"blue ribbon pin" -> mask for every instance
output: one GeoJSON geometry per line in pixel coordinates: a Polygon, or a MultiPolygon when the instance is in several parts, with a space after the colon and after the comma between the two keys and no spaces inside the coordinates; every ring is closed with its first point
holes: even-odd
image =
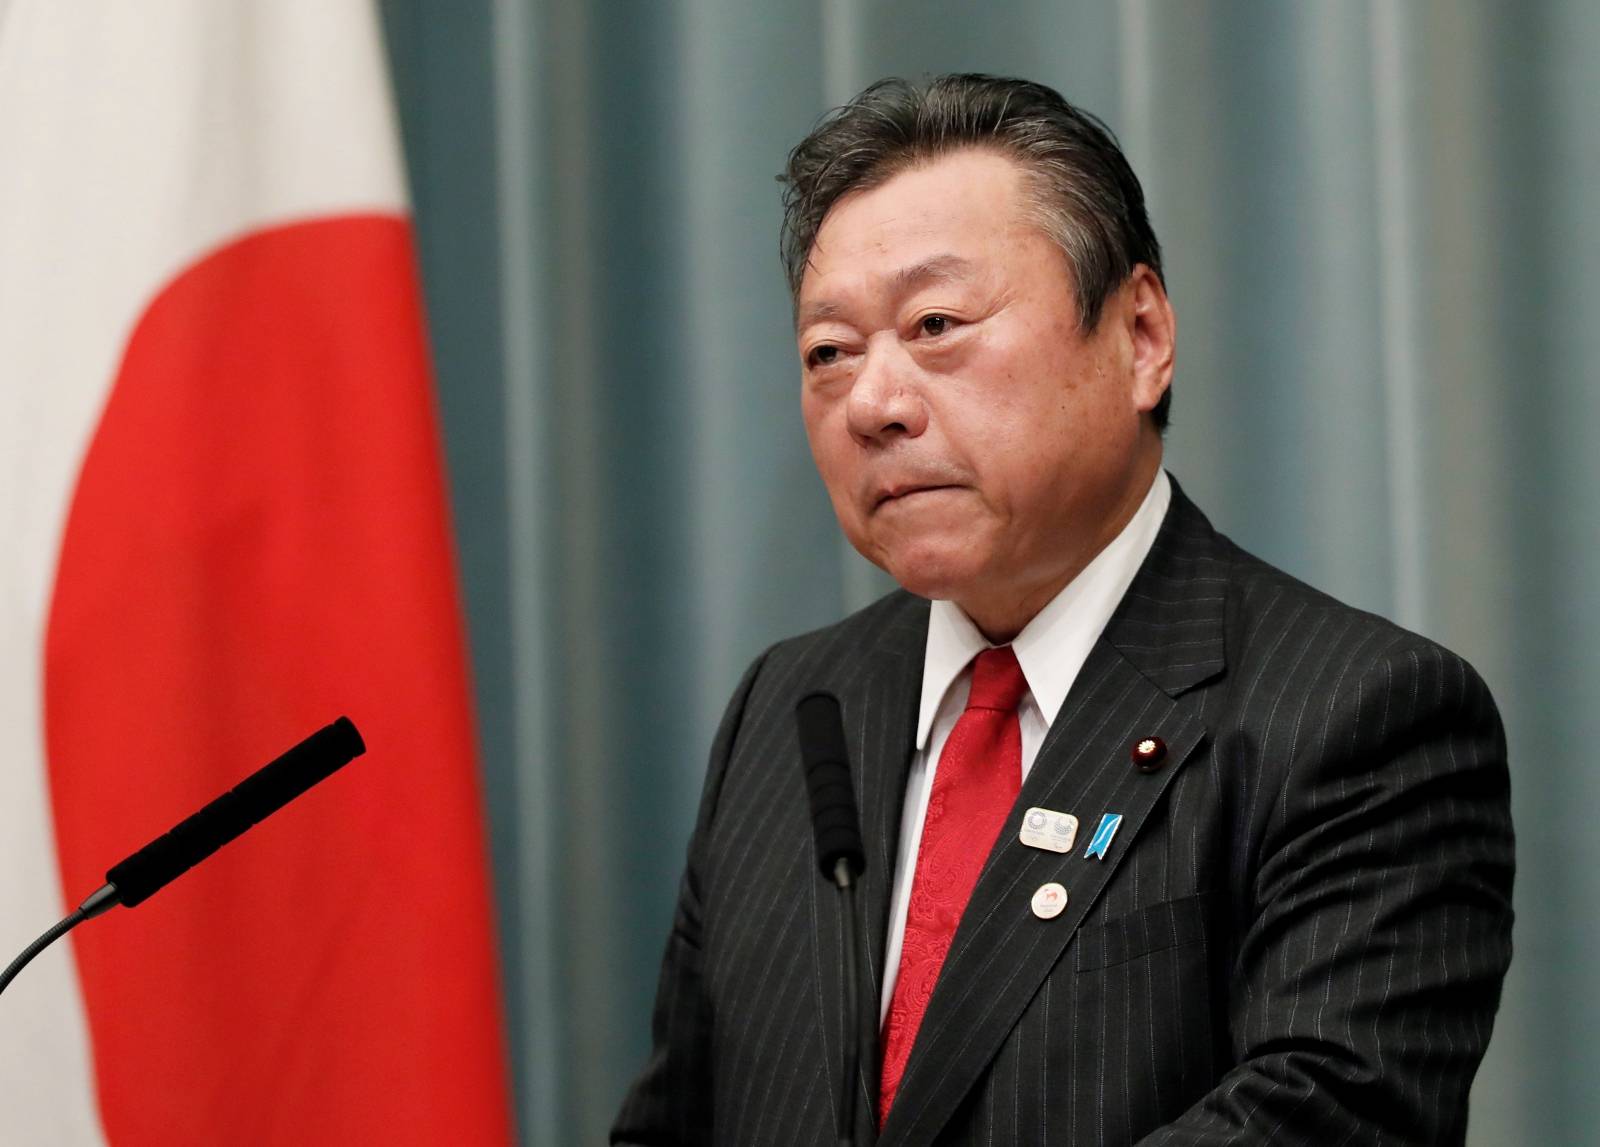
{"type": "Polygon", "coordinates": [[[1085,854],[1085,858],[1097,858],[1103,860],[1122,819],[1122,814],[1106,813],[1102,818],[1085,854]]]}

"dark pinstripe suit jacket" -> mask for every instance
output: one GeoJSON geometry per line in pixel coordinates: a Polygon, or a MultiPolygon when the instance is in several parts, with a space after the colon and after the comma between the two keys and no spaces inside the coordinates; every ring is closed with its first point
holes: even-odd
{"type": "MultiPolygon", "coordinates": [[[[1468,1086],[1486,1045],[1510,953],[1512,846],[1503,733],[1487,689],[1462,659],[1377,617],[1345,607],[1238,550],[1177,490],[1157,541],[1062,707],[984,870],[958,930],[879,1144],[1433,1144],[1462,1142],[1468,1086]],[[1020,813],[1035,805],[1076,814],[1084,826],[1077,849],[1065,856],[1020,845],[1020,813]],[[1125,817],[1104,861],[1084,858],[1086,838],[1105,811],[1125,817]],[[1030,895],[1049,880],[1069,889],[1069,908],[1051,921],[1031,914],[1030,895]],[[1130,746],[1150,735],[1167,742],[1166,766],[1149,775],[1132,767],[1130,746]]],[[[662,973],[651,1060],[623,1104],[612,1141],[632,1144],[831,1145],[841,1053],[837,1021],[842,970],[837,896],[816,871],[792,711],[806,690],[826,687],[841,698],[869,858],[858,903],[865,998],[873,1027],[882,980],[890,885],[920,686],[927,603],[900,592],[831,628],[774,646],[744,676],[718,733],[662,973]]],[[[871,1143],[876,1075],[868,1064],[857,1081],[861,1144],[871,1143]]]]}

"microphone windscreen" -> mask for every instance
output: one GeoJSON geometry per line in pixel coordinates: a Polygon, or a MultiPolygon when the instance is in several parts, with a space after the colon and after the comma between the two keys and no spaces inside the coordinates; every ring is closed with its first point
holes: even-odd
{"type": "Polygon", "coordinates": [[[831,880],[838,860],[845,858],[853,875],[860,875],[865,866],[864,850],[851,776],[839,702],[828,692],[814,692],[801,699],[796,708],[797,731],[811,808],[819,869],[831,880]]]}
{"type": "Polygon", "coordinates": [[[108,871],[106,881],[116,887],[118,901],[128,908],[139,904],[156,891],[365,751],[365,744],[353,723],[345,716],[313,734],[108,871]]]}

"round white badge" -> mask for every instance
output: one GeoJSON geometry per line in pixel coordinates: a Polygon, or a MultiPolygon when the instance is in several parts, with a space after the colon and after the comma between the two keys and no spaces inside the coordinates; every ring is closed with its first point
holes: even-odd
{"type": "Polygon", "coordinates": [[[1068,891],[1059,883],[1051,882],[1038,887],[1032,898],[1031,905],[1034,915],[1041,919],[1052,919],[1061,914],[1068,904],[1068,891]]]}

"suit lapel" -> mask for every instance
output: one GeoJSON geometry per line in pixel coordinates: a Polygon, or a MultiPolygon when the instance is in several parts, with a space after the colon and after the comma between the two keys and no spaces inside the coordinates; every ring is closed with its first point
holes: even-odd
{"type": "Polygon", "coordinates": [[[1224,573],[1208,523],[1174,485],[1173,503],[1161,532],[1116,614],[1092,650],[1060,711],[979,879],[929,1004],[880,1143],[930,1143],[976,1083],[1130,850],[1166,788],[1207,734],[1196,699],[1186,691],[1223,670],[1224,573]],[[1024,846],[1017,840],[1024,811],[1034,805],[1077,815],[1081,829],[1074,849],[1065,855],[1024,846]],[[1068,908],[1047,921],[1034,916],[1030,902],[1036,888],[1057,881],[1068,890],[1068,908]],[[1131,747],[1145,737],[1160,737],[1168,749],[1162,768],[1149,774],[1133,767],[1131,747]],[[1103,860],[1084,856],[1103,814],[1123,816],[1103,860]]]}
{"type": "MultiPolygon", "coordinates": [[[[842,663],[838,675],[817,685],[831,689],[840,700],[868,863],[856,891],[858,958],[861,970],[860,1017],[865,1043],[858,1081],[858,1143],[871,1144],[876,1132],[875,1107],[879,1064],[878,1025],[889,909],[908,772],[913,752],[928,616],[928,603],[905,595],[905,606],[859,658],[842,663]]],[[[816,925],[819,998],[830,1083],[834,1087],[842,1065],[839,1029],[844,970],[840,954],[839,897],[820,877],[812,882],[813,916],[816,925]]]]}
{"type": "Polygon", "coordinates": [[[872,670],[840,699],[846,720],[868,861],[859,890],[872,992],[881,989],[888,915],[909,769],[913,754],[927,622],[927,603],[918,601],[912,624],[903,639],[875,650],[872,670]]]}

